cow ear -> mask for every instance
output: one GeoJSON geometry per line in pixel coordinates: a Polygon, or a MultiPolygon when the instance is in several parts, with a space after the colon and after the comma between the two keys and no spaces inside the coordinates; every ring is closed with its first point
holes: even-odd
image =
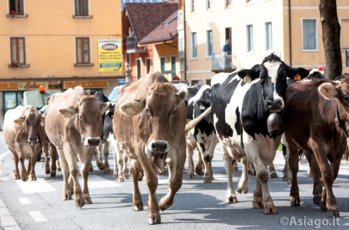
{"type": "Polygon", "coordinates": [[[307,77],[309,75],[309,71],[303,68],[290,68],[290,71],[288,71],[287,76],[294,80],[294,81],[298,81],[302,79],[307,77]]]}
{"type": "Polygon", "coordinates": [[[72,107],[68,107],[68,108],[59,109],[58,111],[63,117],[68,118],[73,116],[78,113],[77,112],[77,110],[76,109],[72,107]]]}
{"type": "Polygon", "coordinates": [[[327,100],[330,100],[334,98],[338,93],[338,92],[335,86],[332,84],[328,82],[326,83],[321,84],[318,88],[319,93],[327,100]]]}
{"type": "Polygon", "coordinates": [[[177,94],[176,95],[176,104],[179,105],[183,102],[185,102],[186,98],[187,98],[188,92],[186,89],[187,88],[181,88],[177,94]]]}
{"type": "Polygon", "coordinates": [[[25,118],[24,117],[20,117],[14,120],[15,123],[20,125],[24,122],[25,118]]]}
{"type": "Polygon", "coordinates": [[[101,102],[100,105],[101,112],[101,116],[108,110],[111,105],[111,103],[109,102],[101,102]]]}
{"type": "Polygon", "coordinates": [[[145,107],[145,102],[144,100],[140,101],[138,100],[134,100],[132,101],[126,102],[120,105],[120,111],[126,115],[133,116],[134,116],[140,113],[145,107]]]}
{"type": "Polygon", "coordinates": [[[259,74],[260,65],[256,65],[249,69],[243,69],[238,72],[238,76],[246,83],[250,83],[251,82],[257,78],[259,77],[260,73],[259,74]]]}

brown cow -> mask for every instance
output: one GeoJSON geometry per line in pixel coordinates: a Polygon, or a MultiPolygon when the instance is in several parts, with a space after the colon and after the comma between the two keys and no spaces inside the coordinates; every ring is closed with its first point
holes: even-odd
{"type": "Polygon", "coordinates": [[[75,206],[82,207],[86,202],[90,204],[92,203],[89,193],[87,183],[92,158],[100,141],[100,137],[102,133],[102,115],[107,107],[107,104],[97,101],[96,96],[87,95],[82,87],[78,86],[73,89],[69,89],[62,93],[55,93],[51,98],[46,113],[46,118],[45,129],[48,137],[51,142],[56,148],[59,155],[64,181],[63,188],[63,193],[64,199],[70,199],[73,192],[74,194],[75,206]],[[82,186],[82,191],[78,181],[79,170],[77,162],[78,158],[82,164],[81,172],[83,181],[82,186]],[[74,187],[72,192],[71,185],[68,182],[68,177],[72,178],[74,187]]]}
{"type": "Polygon", "coordinates": [[[297,180],[298,162],[298,149],[302,149],[309,152],[315,161],[310,163],[312,173],[314,180],[314,204],[320,204],[321,210],[332,212],[337,218],[339,215],[337,208],[336,199],[333,193],[332,186],[337,176],[340,164],[343,154],[347,149],[347,133],[345,127],[345,122],[349,122],[349,76],[345,76],[339,81],[331,81],[327,79],[305,79],[295,83],[288,87],[287,92],[287,97],[284,120],[285,124],[285,133],[290,153],[289,158],[290,169],[292,173],[292,181],[290,194],[291,206],[300,206],[300,200],[297,180]],[[325,187],[322,191],[322,180],[325,187]]]}
{"type": "Polygon", "coordinates": [[[170,207],[172,204],[176,193],[182,185],[183,170],[186,157],[186,143],[184,130],[186,121],[186,107],[185,103],[186,91],[177,91],[175,87],[167,81],[165,77],[159,73],[155,73],[129,85],[124,87],[121,91],[115,107],[114,120],[114,132],[116,139],[122,148],[131,159],[130,170],[133,176],[134,191],[133,194],[133,205],[135,210],[143,210],[143,205],[142,198],[139,189],[138,180],[144,172],[149,192],[148,203],[148,215],[150,224],[157,224],[161,222],[159,209],[164,210],[170,207]],[[156,191],[158,183],[157,174],[158,169],[162,170],[166,161],[168,165],[169,175],[168,194],[162,197],[158,205],[156,195],[156,191]]]}
{"type": "Polygon", "coordinates": [[[35,169],[36,160],[38,155],[40,151],[39,133],[44,131],[43,128],[43,121],[40,112],[35,108],[31,106],[18,106],[15,108],[7,111],[4,117],[4,121],[3,132],[4,140],[9,149],[12,153],[14,158],[15,168],[15,178],[17,179],[21,178],[25,182],[28,178],[28,173],[30,174],[32,180],[36,180],[35,169]],[[25,159],[28,159],[28,172],[25,167],[24,162],[25,159]],[[19,160],[21,164],[21,169],[19,174],[18,164],[19,160]]]}

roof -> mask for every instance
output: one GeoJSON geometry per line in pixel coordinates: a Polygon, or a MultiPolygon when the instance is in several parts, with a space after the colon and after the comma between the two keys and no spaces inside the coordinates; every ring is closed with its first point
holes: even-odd
{"type": "Polygon", "coordinates": [[[178,3],[168,2],[162,2],[160,3],[127,3],[125,6],[131,26],[139,44],[144,38],[146,43],[151,43],[153,40],[160,41],[168,40],[173,37],[174,33],[177,37],[177,19],[178,3]],[[176,20],[173,20],[173,14],[176,14],[175,18],[176,20]],[[150,32],[153,35],[150,38],[150,32]],[[162,38],[160,40],[156,37],[162,38]],[[166,28],[164,32],[160,29],[164,30],[166,28]],[[176,24],[174,28],[174,23],[176,24]],[[172,29],[175,28],[175,31],[172,29]]]}
{"type": "Polygon", "coordinates": [[[178,35],[177,24],[177,9],[175,12],[171,14],[168,18],[159,25],[152,31],[146,36],[141,40],[140,39],[139,44],[145,44],[154,43],[162,41],[167,41],[177,39],[178,35]]]}

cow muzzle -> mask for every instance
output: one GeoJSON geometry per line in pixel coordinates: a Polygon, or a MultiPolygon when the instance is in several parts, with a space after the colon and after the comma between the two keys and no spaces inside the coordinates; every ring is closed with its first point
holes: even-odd
{"type": "Polygon", "coordinates": [[[283,109],[284,105],[284,103],[282,99],[278,99],[274,100],[267,100],[266,105],[266,106],[268,110],[268,111],[273,112],[279,112],[283,109]]]}
{"type": "Polygon", "coordinates": [[[100,142],[100,138],[98,137],[88,137],[90,138],[85,138],[84,141],[84,145],[87,146],[98,146],[100,142]]]}
{"type": "Polygon", "coordinates": [[[146,152],[147,154],[156,158],[163,158],[166,153],[167,153],[169,149],[169,145],[167,141],[165,140],[151,140],[153,141],[149,141],[146,147],[146,152]]]}
{"type": "Polygon", "coordinates": [[[39,142],[39,138],[37,137],[28,137],[28,142],[33,145],[39,142]]]}

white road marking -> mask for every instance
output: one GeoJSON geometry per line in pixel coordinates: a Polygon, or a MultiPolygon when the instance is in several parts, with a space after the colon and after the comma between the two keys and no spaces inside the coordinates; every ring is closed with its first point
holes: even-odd
{"type": "Polygon", "coordinates": [[[57,190],[51,185],[47,182],[41,178],[40,178],[36,180],[38,181],[33,181],[27,180],[29,181],[24,182],[21,180],[16,180],[17,185],[18,185],[23,192],[23,193],[27,194],[40,193],[49,192],[53,192],[57,190]]]}
{"type": "Polygon", "coordinates": [[[29,211],[29,213],[36,222],[47,222],[48,220],[38,211],[29,211]]]}
{"type": "MultiPolygon", "coordinates": [[[[121,187],[121,183],[117,183],[116,181],[107,180],[99,176],[95,175],[89,175],[88,180],[88,185],[89,189],[104,188],[110,188],[117,187],[121,187]]],[[[82,183],[82,178],[83,177],[79,176],[80,186],[82,183]]]]}
{"type": "Polygon", "coordinates": [[[32,203],[29,198],[23,197],[22,198],[18,198],[18,199],[22,205],[32,204],[30,203],[32,203]]]}

